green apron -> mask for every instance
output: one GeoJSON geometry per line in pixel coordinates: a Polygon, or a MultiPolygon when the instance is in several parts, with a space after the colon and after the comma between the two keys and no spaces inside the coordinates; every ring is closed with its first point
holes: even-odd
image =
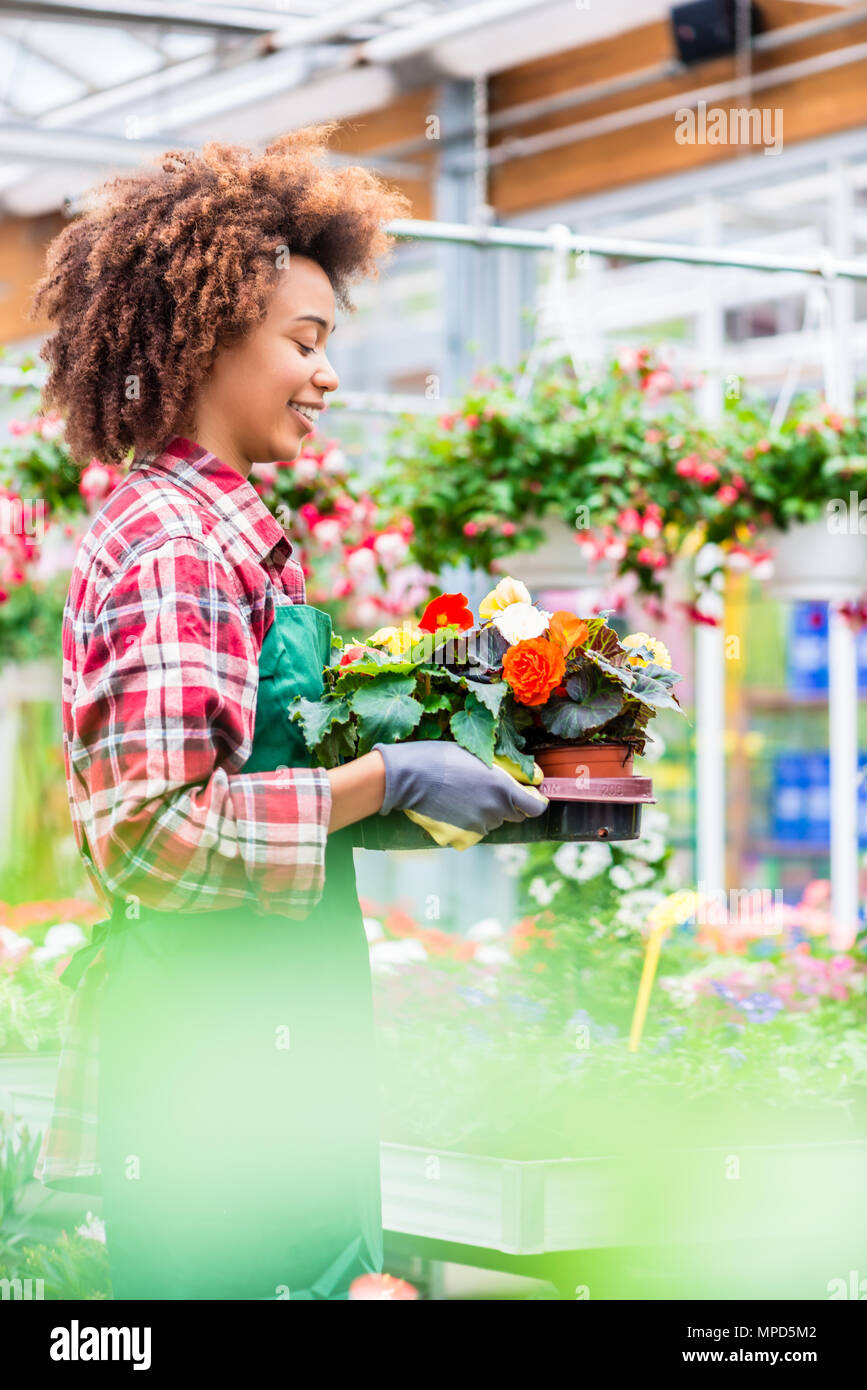
{"type": "MultiPolygon", "coordinates": [[[[115,1299],[346,1299],[352,1279],[383,1267],[374,1025],[368,947],[355,883],[351,827],[328,835],[324,894],[303,922],[242,908],[190,914],[140,908],[140,918],[129,922],[123,901],[116,900],[104,943],[107,974],[100,996],[99,1148],[106,1242],[115,1299]]],[[[313,765],[297,724],[288,718],[287,705],[296,693],[317,700],[323,692],[322,667],[330,660],[331,618],[322,610],[301,604],[278,606],[261,651],[254,740],[245,773],[313,765]]]]}

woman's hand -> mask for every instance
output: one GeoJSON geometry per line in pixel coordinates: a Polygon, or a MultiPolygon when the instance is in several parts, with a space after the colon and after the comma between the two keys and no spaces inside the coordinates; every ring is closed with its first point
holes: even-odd
{"type": "Polygon", "coordinates": [[[385,766],[385,793],[379,810],[384,816],[396,809],[410,809],[434,820],[482,835],[498,827],[505,821],[517,822],[542,814],[550,803],[534,788],[522,784],[497,765],[490,768],[478,757],[450,740],[373,745],[372,753],[380,755],[385,766]]]}

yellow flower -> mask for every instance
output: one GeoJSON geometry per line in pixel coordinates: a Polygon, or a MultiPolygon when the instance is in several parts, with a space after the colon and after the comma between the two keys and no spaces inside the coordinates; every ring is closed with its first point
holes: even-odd
{"type": "Polygon", "coordinates": [[[482,622],[492,619],[495,613],[515,603],[531,604],[531,596],[525,585],[521,581],[505,576],[486,596],[479,605],[479,617],[482,622]]]}
{"type": "Polygon", "coordinates": [[[696,893],[691,890],[681,890],[670,895],[650,910],[645,920],[647,928],[663,927],[670,928],[688,921],[695,913],[698,901],[696,893]]]}
{"type": "Polygon", "coordinates": [[[706,528],[705,523],[699,523],[687,533],[680,547],[680,554],[685,557],[691,557],[695,555],[705,542],[706,528]]]}
{"type": "Polygon", "coordinates": [[[410,649],[413,643],[422,639],[424,635],[419,629],[407,626],[401,627],[387,626],[379,629],[371,636],[367,638],[366,642],[372,645],[384,646],[392,656],[404,656],[410,649]]]}
{"type": "MultiPolygon", "coordinates": [[[[650,651],[655,663],[671,670],[672,664],[670,655],[664,644],[659,640],[642,631],[630,635],[622,639],[621,646],[628,648],[638,648],[645,647],[650,651]]],[[[627,665],[638,667],[644,667],[648,664],[647,660],[636,652],[627,658],[627,665]]]]}

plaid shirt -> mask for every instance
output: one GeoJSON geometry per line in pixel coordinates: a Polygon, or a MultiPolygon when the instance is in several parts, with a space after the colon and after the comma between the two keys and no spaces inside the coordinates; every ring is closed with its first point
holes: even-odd
{"type": "MultiPolygon", "coordinates": [[[[249,481],[217,457],[184,437],[173,436],[160,454],[136,457],[125,480],[106,498],[79,547],[64,611],[62,711],[65,768],[75,837],[93,886],[111,911],[111,894],[124,901],[130,894],[152,909],[199,913],[248,904],[253,912],[304,919],[322,898],[331,797],[330,777],[322,767],[242,773],[252,748],[261,646],[277,604],[306,602],[304,576],[283,530],[249,481]]],[[[47,1185],[95,1190],[98,1063],[95,1003],[105,966],[101,950],[89,964],[74,993],[66,1021],[51,1124],[45,1133],[34,1176],[47,1185]]]]}

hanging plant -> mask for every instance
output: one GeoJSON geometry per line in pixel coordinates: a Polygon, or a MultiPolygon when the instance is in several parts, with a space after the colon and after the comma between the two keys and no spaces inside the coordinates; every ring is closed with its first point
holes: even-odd
{"type": "MultiPolygon", "coordinates": [[[[528,395],[520,394],[521,372],[495,366],[477,377],[454,412],[437,418],[404,415],[391,435],[392,449],[384,481],[375,493],[385,502],[400,506],[414,523],[410,553],[430,570],[463,562],[491,574],[494,560],[537,548],[545,539],[539,519],[556,515],[573,530],[575,542],[589,558],[615,561],[618,577],[659,607],[672,564],[710,542],[722,548],[721,565],[753,569],[758,578],[770,574],[772,555],[763,536],[770,530],[821,518],[835,489],[857,490],[867,482],[867,402],[861,398],[849,419],[824,408],[814,396],[799,395],[782,427],[772,430],[769,407],[760,402],[727,398],[722,422],[713,427],[699,419],[687,391],[696,383],[676,377],[650,348],[623,351],[594,382],[579,381],[570,364],[552,363],[536,375],[528,395]]],[[[714,621],[701,610],[704,588],[713,585],[714,571],[708,571],[685,610],[695,621],[714,621]]]]}

